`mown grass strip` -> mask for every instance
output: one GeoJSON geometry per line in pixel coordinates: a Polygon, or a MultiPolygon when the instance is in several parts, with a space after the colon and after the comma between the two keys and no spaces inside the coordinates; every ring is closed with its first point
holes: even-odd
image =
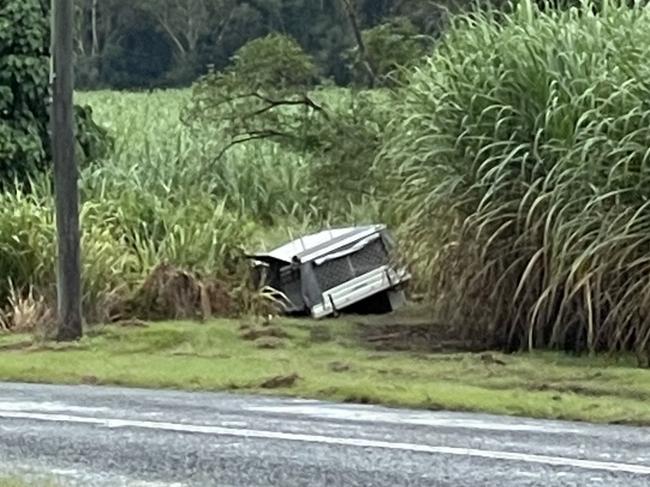
{"type": "MultiPolygon", "coordinates": [[[[290,395],[351,402],[372,403],[419,408],[485,412],[533,417],[634,424],[650,424],[650,409],[646,406],[650,395],[650,372],[635,367],[632,357],[608,358],[569,357],[555,353],[518,354],[514,355],[461,353],[445,354],[376,351],[360,341],[354,324],[341,321],[326,323],[331,330],[324,338],[313,332],[313,323],[297,320],[283,320],[270,328],[277,337],[262,336],[256,340],[242,339],[241,321],[218,320],[205,324],[183,322],[154,324],[141,328],[108,327],[93,330],[80,343],[69,345],[44,344],[28,345],[24,337],[0,336],[0,380],[76,384],[105,384],[152,388],[166,388],[290,395]]],[[[264,330],[263,326],[253,326],[254,330],[264,330]]]]}

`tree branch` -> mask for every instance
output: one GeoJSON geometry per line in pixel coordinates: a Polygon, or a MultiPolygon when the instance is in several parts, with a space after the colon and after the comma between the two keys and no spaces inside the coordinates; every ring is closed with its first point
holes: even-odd
{"type": "Polygon", "coordinates": [[[253,111],[242,114],[239,113],[230,117],[224,117],[224,119],[236,118],[239,119],[249,119],[267,112],[282,106],[305,106],[317,112],[322,113],[325,118],[329,120],[329,115],[325,109],[314,101],[305,93],[300,99],[274,99],[259,92],[248,92],[216,100],[212,103],[203,105],[205,110],[215,109],[223,105],[227,105],[234,102],[251,98],[255,98],[267,104],[268,105],[253,111]]]}
{"type": "Polygon", "coordinates": [[[249,116],[256,116],[281,106],[298,106],[302,105],[312,109],[315,111],[324,113],[327,118],[327,114],[321,106],[317,104],[305,94],[299,99],[286,99],[276,100],[257,92],[248,95],[259,99],[269,105],[249,114],[249,116]]]}
{"type": "Polygon", "coordinates": [[[224,37],[228,26],[230,23],[234,14],[235,9],[232,7],[229,12],[228,15],[224,21],[220,23],[219,28],[219,33],[216,39],[215,40],[215,44],[218,45],[220,44],[224,37]]]}
{"type": "Polygon", "coordinates": [[[253,141],[276,137],[295,138],[292,135],[272,129],[265,129],[263,130],[254,130],[244,134],[240,134],[234,137],[217,155],[212,162],[213,164],[224,156],[226,152],[237,145],[253,141]]]}
{"type": "Polygon", "coordinates": [[[367,56],[367,50],[364,42],[356,12],[350,0],[341,0],[347,13],[357,44],[361,61],[369,76],[370,80],[370,88],[374,88],[377,78],[367,56]]]}
{"type": "Polygon", "coordinates": [[[172,41],[178,49],[181,56],[185,56],[186,52],[185,47],[179,38],[175,34],[172,29],[165,15],[164,17],[162,13],[158,13],[155,9],[151,12],[157,20],[160,25],[163,29],[169,36],[172,41]]]}

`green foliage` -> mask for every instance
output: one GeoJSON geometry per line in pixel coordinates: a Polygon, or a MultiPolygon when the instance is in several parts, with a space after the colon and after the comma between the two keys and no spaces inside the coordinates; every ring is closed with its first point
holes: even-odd
{"type": "Polygon", "coordinates": [[[44,205],[42,199],[33,195],[27,195],[20,191],[0,193],[0,268],[2,272],[3,278],[0,282],[0,302],[4,301],[9,294],[12,285],[19,289],[27,289],[31,284],[38,285],[54,282],[55,247],[55,237],[54,218],[52,208],[44,205]]]}
{"type": "MultiPolygon", "coordinates": [[[[192,98],[184,117],[188,124],[198,126],[209,124],[224,127],[233,140],[241,137],[263,135],[269,130],[262,128],[251,129],[250,121],[261,115],[268,126],[278,123],[278,107],[298,106],[302,103],[297,99],[283,100],[283,96],[306,90],[316,79],[316,68],[312,60],[292,38],[276,34],[252,41],[243,47],[235,54],[232,65],[222,72],[212,72],[198,80],[193,87],[192,98]]],[[[278,130],[276,135],[283,135],[278,130]]]]}
{"type": "Polygon", "coordinates": [[[434,296],[448,303],[468,333],[482,334],[494,345],[508,348],[561,347],[573,350],[635,350],[643,362],[648,361],[650,333],[648,309],[650,229],[648,166],[650,133],[650,87],[647,82],[649,74],[650,17],[647,8],[604,5],[600,14],[593,14],[589,6],[578,9],[540,12],[532,2],[525,1],[506,17],[490,12],[458,17],[429,62],[413,73],[384,155],[399,165],[405,181],[395,201],[408,224],[407,241],[414,245],[411,254],[422,263],[434,296]]]}
{"type": "Polygon", "coordinates": [[[375,164],[375,160],[383,145],[385,130],[392,117],[391,109],[394,93],[388,91],[372,90],[359,91],[341,90],[335,92],[323,90],[311,94],[323,111],[313,118],[304,120],[294,137],[301,142],[293,147],[298,150],[309,153],[312,159],[311,177],[313,181],[314,190],[321,204],[332,206],[332,201],[351,201],[355,204],[361,204],[369,199],[374,200],[389,193],[390,180],[386,177],[385,168],[375,164]]]}
{"type": "MultiPolygon", "coordinates": [[[[36,173],[45,169],[49,164],[50,147],[49,134],[49,71],[50,67],[49,54],[50,45],[49,28],[49,0],[11,0],[3,3],[0,9],[0,187],[15,181],[24,183],[36,173]]],[[[89,162],[106,156],[111,147],[111,141],[104,129],[93,122],[90,107],[76,107],[77,140],[80,147],[79,160],[89,162]]]]}
{"type": "Polygon", "coordinates": [[[236,77],[237,82],[242,84],[248,89],[254,91],[259,89],[280,91],[311,86],[317,79],[317,69],[311,58],[295,40],[285,35],[277,34],[271,34],[267,36],[250,41],[235,53],[232,66],[228,68],[226,72],[236,77]]]}
{"type": "Polygon", "coordinates": [[[48,0],[5,0],[0,7],[0,183],[13,180],[24,180],[30,174],[46,165],[48,149],[48,113],[49,41],[48,0]]]}
{"type": "MultiPolygon", "coordinates": [[[[321,214],[339,213],[351,201],[356,204],[360,203],[377,189],[375,183],[382,185],[383,177],[376,178],[372,171],[374,159],[381,146],[383,130],[390,119],[389,94],[381,92],[352,92],[347,90],[309,89],[315,76],[315,67],[311,60],[294,41],[283,36],[274,35],[252,42],[239,51],[232,66],[223,72],[209,74],[198,81],[193,88],[191,101],[183,115],[185,122],[196,131],[211,131],[226,136],[222,145],[213,155],[216,164],[224,164],[220,161],[235,147],[258,147],[260,141],[277,143],[292,158],[309,157],[309,168],[300,168],[308,177],[299,179],[303,192],[308,194],[321,214]]],[[[288,174],[284,177],[288,181],[298,180],[288,174]]]]}
{"type": "MultiPolygon", "coordinates": [[[[184,199],[181,205],[177,199],[139,192],[134,188],[130,193],[115,194],[107,191],[82,205],[81,215],[83,259],[84,303],[86,318],[92,322],[109,320],[123,313],[125,304],[152,271],[162,263],[171,263],[182,268],[190,269],[223,279],[237,279],[239,248],[250,240],[254,226],[245,224],[241,216],[226,209],[224,204],[200,192],[184,199]]],[[[55,229],[53,219],[53,200],[47,196],[24,195],[19,193],[6,193],[0,202],[0,267],[5,278],[0,284],[0,300],[4,301],[9,295],[12,286],[19,290],[33,288],[52,303],[55,290],[55,229]]]]}

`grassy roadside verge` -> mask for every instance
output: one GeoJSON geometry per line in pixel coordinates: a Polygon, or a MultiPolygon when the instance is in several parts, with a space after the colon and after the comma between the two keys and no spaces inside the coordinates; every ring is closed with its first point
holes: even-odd
{"type": "Polygon", "coordinates": [[[59,485],[52,482],[44,482],[34,481],[34,479],[30,479],[29,481],[19,477],[0,477],[0,487],[60,487],[59,485]]]}
{"type": "Polygon", "coordinates": [[[0,477],[0,487],[26,487],[30,484],[28,484],[19,479],[15,478],[2,477],[1,479],[0,477]]]}
{"type": "Polygon", "coordinates": [[[105,327],[92,330],[80,343],[69,345],[30,345],[27,337],[14,335],[0,336],[0,380],[76,384],[80,383],[205,390],[232,390],[257,393],[267,393],[431,409],[478,411],[535,417],[650,425],[650,371],[635,368],[632,359],[578,358],[552,353],[514,355],[457,353],[445,354],[375,351],[360,340],[355,325],[342,320],[318,324],[297,320],[284,320],[270,327],[244,327],[237,321],[218,320],[203,324],[180,322],[131,327],[105,327]]]}

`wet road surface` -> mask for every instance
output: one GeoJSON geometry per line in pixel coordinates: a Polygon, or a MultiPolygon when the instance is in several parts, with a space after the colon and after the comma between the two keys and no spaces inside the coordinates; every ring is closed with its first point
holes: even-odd
{"type": "Polygon", "coordinates": [[[66,486],[452,486],[650,486],[650,428],[603,426],[568,422],[532,420],[477,414],[411,411],[370,406],[333,404],[316,401],[213,393],[196,393],[82,386],[52,386],[0,383],[0,475],[16,475],[28,480],[53,479],[66,486]]]}

